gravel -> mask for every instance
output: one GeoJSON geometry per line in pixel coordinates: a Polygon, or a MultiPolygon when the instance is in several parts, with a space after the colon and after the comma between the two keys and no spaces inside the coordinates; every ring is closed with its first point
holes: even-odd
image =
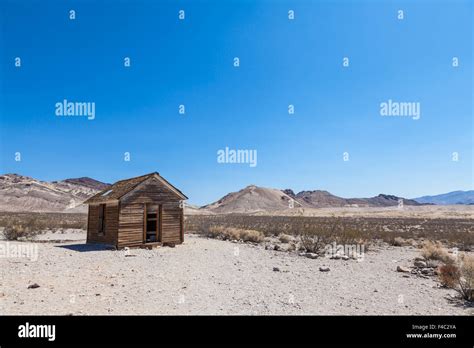
{"type": "MultiPolygon", "coordinates": [[[[99,246],[83,244],[85,236],[77,242],[57,243],[29,243],[38,247],[38,257],[36,261],[25,258],[0,257],[0,310],[2,314],[62,314],[85,315],[108,314],[156,314],[277,315],[281,314],[298,315],[308,314],[317,315],[469,315],[474,310],[462,306],[459,302],[449,300],[457,294],[452,290],[440,288],[434,277],[423,278],[416,275],[397,272],[397,266],[411,266],[415,257],[419,256],[419,250],[409,247],[374,247],[360,260],[336,260],[323,257],[312,259],[293,253],[263,249],[265,247],[203,238],[195,235],[186,235],[185,243],[174,248],[164,247],[151,250],[135,249],[124,251],[108,250],[99,246]],[[30,284],[41,284],[36,290],[27,289],[30,284]],[[330,272],[319,272],[324,267],[330,268],[330,272]]],[[[27,243],[9,242],[10,246],[27,243]]]]}

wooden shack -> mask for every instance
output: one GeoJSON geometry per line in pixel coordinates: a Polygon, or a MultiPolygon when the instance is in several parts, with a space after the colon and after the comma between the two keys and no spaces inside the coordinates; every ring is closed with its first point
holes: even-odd
{"type": "Polygon", "coordinates": [[[183,207],[186,196],[157,173],[154,173],[119,181],[83,202],[88,205],[87,243],[103,243],[115,246],[116,248],[150,246],[166,244],[181,244],[184,239],[183,207]]]}

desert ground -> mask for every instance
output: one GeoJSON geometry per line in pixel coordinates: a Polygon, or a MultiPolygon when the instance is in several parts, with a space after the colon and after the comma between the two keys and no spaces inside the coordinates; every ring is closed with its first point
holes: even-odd
{"type": "MultiPolygon", "coordinates": [[[[474,206],[470,205],[446,205],[442,206],[430,205],[422,206],[404,206],[400,208],[396,206],[392,207],[347,207],[309,208],[302,208],[286,209],[283,213],[279,212],[279,215],[292,216],[323,217],[369,217],[392,218],[415,218],[438,219],[460,219],[467,218],[474,219],[474,206]]],[[[262,212],[258,215],[272,215],[272,213],[262,212]]]]}
{"type": "Polygon", "coordinates": [[[463,300],[452,286],[443,286],[440,280],[440,261],[451,257],[458,251],[472,258],[474,241],[473,206],[423,207],[404,209],[320,209],[315,216],[308,212],[276,215],[260,214],[247,215],[241,214],[187,215],[185,222],[186,228],[185,243],[172,247],[165,246],[152,249],[113,250],[105,246],[86,244],[86,215],[58,213],[0,213],[0,313],[15,315],[38,314],[89,315],[107,314],[206,315],[389,315],[474,315],[473,303],[463,300]],[[329,257],[318,248],[318,240],[326,244],[336,240],[338,244],[366,246],[359,257],[329,257]],[[434,242],[441,246],[443,253],[436,246],[434,257],[420,260],[425,244],[434,242]]]}
{"type": "Polygon", "coordinates": [[[386,245],[374,246],[359,260],[330,259],[323,256],[313,259],[302,256],[296,252],[269,250],[262,244],[258,244],[210,239],[200,235],[187,234],[184,244],[173,247],[161,247],[153,249],[109,250],[97,245],[85,245],[85,231],[70,229],[62,233],[46,233],[37,237],[34,242],[2,241],[2,245],[11,249],[19,245],[37,248],[37,258],[0,257],[0,314],[24,315],[29,314],[96,315],[100,314],[225,315],[392,315],[472,315],[474,310],[458,299],[454,290],[441,287],[435,277],[427,277],[412,273],[397,272],[397,266],[411,266],[415,257],[419,256],[419,249],[412,246],[397,247],[386,245]]]}

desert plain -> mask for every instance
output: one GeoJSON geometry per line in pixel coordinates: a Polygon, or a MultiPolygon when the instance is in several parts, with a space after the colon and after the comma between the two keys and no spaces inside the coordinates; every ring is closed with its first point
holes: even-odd
{"type": "MultiPolygon", "coordinates": [[[[331,224],[331,219],[346,218],[341,224],[348,225],[354,218],[353,226],[357,229],[370,229],[373,224],[384,224],[388,227],[368,243],[362,254],[354,257],[310,253],[301,248],[300,238],[288,224],[287,218],[301,220],[298,216],[266,216],[224,215],[211,217],[199,215],[186,217],[187,232],[183,244],[172,247],[115,250],[103,245],[86,243],[86,232],[80,225],[84,215],[64,216],[67,221],[60,228],[46,229],[32,238],[0,241],[0,312],[5,315],[50,314],[73,315],[125,314],[188,315],[473,315],[474,309],[455,289],[442,285],[434,267],[421,267],[423,246],[432,230],[434,239],[444,240],[442,245],[446,253],[454,257],[459,253],[472,256],[472,251],[467,248],[473,233],[473,213],[471,205],[425,212],[427,207],[411,208],[407,218],[401,218],[399,210],[380,219],[380,210],[374,211],[373,222],[367,215],[367,210],[328,214],[316,224],[331,224]],[[239,239],[226,232],[222,235],[215,232],[250,228],[244,224],[254,224],[254,230],[262,229],[262,219],[267,219],[268,229],[259,238],[239,239]],[[401,226],[407,227],[393,238],[387,236],[401,226]],[[19,246],[33,254],[14,255],[19,246]],[[275,230],[273,221],[289,231],[275,230]],[[456,241],[464,233],[468,241],[456,241]],[[235,227],[215,228],[227,223],[235,227]],[[450,229],[458,229],[452,238],[450,229]],[[419,221],[429,227],[424,231],[419,221]]],[[[11,214],[5,213],[0,215],[0,221],[5,221],[11,214]]],[[[55,214],[55,226],[63,215],[55,214]]]]}

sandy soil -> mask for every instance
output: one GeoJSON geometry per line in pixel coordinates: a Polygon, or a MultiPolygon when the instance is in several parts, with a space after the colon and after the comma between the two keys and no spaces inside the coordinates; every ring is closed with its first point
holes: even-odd
{"type": "Polygon", "coordinates": [[[65,229],[54,233],[50,232],[42,234],[35,236],[34,241],[41,242],[56,242],[60,243],[78,241],[85,242],[86,236],[84,231],[80,229],[65,229]]]}
{"type": "MultiPolygon", "coordinates": [[[[135,249],[128,251],[105,250],[96,246],[85,245],[75,231],[61,234],[66,241],[75,238],[79,242],[55,243],[31,243],[9,242],[10,249],[20,244],[37,248],[37,260],[14,257],[0,257],[0,314],[7,314],[242,314],[246,315],[263,314],[320,314],[324,315],[411,314],[467,315],[473,312],[473,308],[465,308],[457,302],[448,300],[455,295],[454,291],[440,288],[435,280],[396,272],[397,265],[410,266],[419,252],[411,247],[386,247],[366,253],[363,261],[350,260],[312,259],[281,251],[265,250],[260,246],[209,239],[187,234],[185,243],[174,248],[164,247],[152,250],[135,249]],[[320,266],[329,266],[330,272],[320,272],[320,266]],[[36,282],[40,287],[27,289],[36,282]]],[[[6,249],[6,242],[0,242],[6,249]]]]}

